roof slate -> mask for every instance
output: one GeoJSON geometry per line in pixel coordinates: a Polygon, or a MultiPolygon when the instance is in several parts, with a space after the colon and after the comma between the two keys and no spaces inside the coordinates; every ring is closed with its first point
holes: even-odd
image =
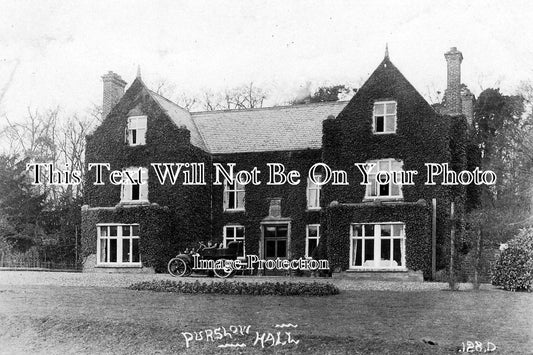
{"type": "Polygon", "coordinates": [[[189,112],[178,105],[174,103],[160,95],[150,90],[149,91],[150,94],[154,99],[168,115],[172,120],[178,127],[185,126],[190,132],[191,144],[205,151],[208,151],[204,140],[201,134],[191,116],[189,112]]]}
{"type": "Polygon", "coordinates": [[[214,154],[224,154],[254,152],[304,150],[305,149],[320,149],[322,145],[322,122],[330,115],[337,116],[346,105],[346,101],[340,102],[328,102],[309,104],[254,109],[198,112],[191,113],[192,118],[200,132],[209,151],[214,154]]]}

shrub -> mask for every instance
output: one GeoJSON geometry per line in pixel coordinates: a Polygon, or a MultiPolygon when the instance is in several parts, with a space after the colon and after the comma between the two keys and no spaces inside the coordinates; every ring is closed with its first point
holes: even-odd
{"type": "Polygon", "coordinates": [[[522,229],[517,236],[508,243],[507,249],[503,250],[493,269],[492,280],[492,284],[506,290],[515,291],[532,291],[533,277],[533,228],[522,229]]]}
{"type": "Polygon", "coordinates": [[[198,280],[194,282],[188,282],[169,280],[154,280],[135,283],[129,286],[128,289],[135,290],[147,290],[159,292],[170,292],[200,294],[214,293],[219,294],[261,295],[301,296],[326,296],[339,294],[339,289],[332,284],[315,282],[311,283],[303,282],[285,282],[281,283],[277,282],[250,283],[244,282],[230,282],[226,281],[220,282],[200,283],[198,280]]]}

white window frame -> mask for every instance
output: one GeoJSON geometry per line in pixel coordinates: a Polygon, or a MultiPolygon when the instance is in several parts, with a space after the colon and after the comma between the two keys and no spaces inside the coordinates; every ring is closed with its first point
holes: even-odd
{"type": "Polygon", "coordinates": [[[139,250],[139,262],[133,262],[133,240],[141,241],[138,233],[134,236],[134,226],[139,231],[139,224],[100,223],[102,224],[96,224],[97,232],[97,253],[96,251],[97,261],[96,266],[115,267],[142,267],[142,262],[141,255],[139,250]],[[111,239],[116,239],[116,262],[109,261],[110,259],[111,248],[109,246],[106,250],[106,257],[105,260],[101,254],[102,250],[102,241],[105,240],[108,247],[111,239]],[[129,261],[125,262],[123,260],[123,244],[124,240],[129,240],[129,261]],[[129,227],[130,231],[130,236],[123,236],[123,227],[129,227]],[[111,227],[117,227],[117,236],[112,236],[110,235],[111,227]],[[102,228],[106,228],[106,236],[102,236],[102,228]]]}
{"type": "Polygon", "coordinates": [[[223,227],[223,247],[226,248],[228,243],[232,241],[242,241],[243,245],[243,253],[242,257],[246,255],[245,248],[245,227],[241,225],[227,225],[223,227]],[[237,237],[236,234],[236,230],[238,229],[242,229],[242,237],[237,237]],[[230,237],[228,236],[228,232],[229,228],[233,230],[233,236],[235,237],[230,237]]]}
{"type": "Polygon", "coordinates": [[[318,246],[320,239],[320,224],[310,224],[306,226],[306,238],[305,253],[305,257],[307,258],[311,258],[311,254],[312,252],[309,248],[309,240],[312,240],[310,239],[316,240],[316,244],[318,248],[318,246]],[[317,236],[310,237],[310,227],[316,227],[317,231],[317,236]]]}
{"type": "Polygon", "coordinates": [[[130,168],[123,169],[123,173],[128,171],[130,175],[135,181],[139,182],[139,169],[141,169],[141,182],[138,186],[139,192],[139,199],[133,199],[133,189],[136,189],[135,184],[131,184],[128,178],[124,174],[122,179],[121,188],[121,203],[135,204],[140,203],[148,203],[148,169],[144,167],[128,167],[130,168]]]}
{"type": "Polygon", "coordinates": [[[382,134],[395,134],[397,130],[397,101],[393,100],[386,101],[375,101],[373,108],[373,125],[372,127],[373,133],[377,135],[382,134]],[[383,131],[378,133],[377,129],[377,117],[383,117],[383,131]],[[387,129],[386,121],[390,117],[394,119],[394,128],[392,131],[387,129]],[[387,104],[394,104],[394,112],[386,112],[387,104]],[[377,114],[377,107],[383,105],[383,114],[377,114]]]}
{"type": "MultiPolygon", "coordinates": [[[[306,192],[307,198],[307,210],[320,210],[321,208],[320,204],[321,190],[322,185],[318,185],[312,182],[308,176],[307,183],[307,188],[306,192]],[[315,204],[311,203],[315,201],[315,204]]],[[[314,174],[315,181],[322,181],[322,174],[314,174]]]]}
{"type": "Polygon", "coordinates": [[[406,249],[405,224],[401,222],[381,222],[377,223],[352,223],[350,226],[350,261],[349,268],[353,270],[368,271],[377,271],[381,270],[398,271],[406,271],[406,249]],[[384,239],[391,239],[389,266],[383,264],[381,260],[381,240],[384,239]],[[381,229],[383,225],[398,225],[402,226],[399,237],[398,235],[385,236],[383,239],[381,233],[381,229]],[[374,257],[373,262],[364,260],[365,256],[365,248],[366,240],[374,240],[374,257]],[[401,266],[393,266],[394,248],[394,240],[400,240],[401,266]],[[355,262],[354,257],[354,241],[362,242],[361,255],[361,265],[354,265],[355,262]],[[374,236],[365,236],[365,225],[374,225],[374,236]],[[363,226],[363,236],[354,236],[354,228],[358,225],[363,226]],[[375,264],[376,257],[380,261],[379,266],[375,264]]]}
{"type": "Polygon", "coordinates": [[[366,162],[367,165],[371,163],[375,164],[374,168],[369,172],[369,185],[366,185],[365,195],[364,200],[388,200],[386,199],[394,200],[399,200],[403,199],[403,195],[402,184],[396,184],[398,187],[398,195],[393,195],[392,190],[393,180],[391,175],[388,185],[389,187],[389,191],[388,195],[379,195],[379,185],[376,178],[379,171],[403,171],[403,161],[391,158],[386,159],[372,160],[366,162]],[[400,170],[392,170],[393,162],[401,164],[400,170]],[[380,168],[381,163],[388,163],[387,170],[384,170],[380,168]],[[374,188],[376,192],[376,195],[372,195],[372,191],[374,188]]]}
{"type": "Polygon", "coordinates": [[[224,184],[224,199],[223,203],[224,211],[245,211],[245,186],[239,183],[234,179],[231,185],[227,180],[224,184]],[[233,195],[234,206],[230,206],[230,196],[233,195]],[[242,194],[242,199],[240,198],[242,194]],[[241,203],[242,200],[242,206],[241,203]]]}
{"type": "Polygon", "coordinates": [[[129,116],[128,119],[127,126],[125,132],[125,140],[128,145],[132,146],[145,145],[146,143],[147,120],[147,116],[129,116]]]}

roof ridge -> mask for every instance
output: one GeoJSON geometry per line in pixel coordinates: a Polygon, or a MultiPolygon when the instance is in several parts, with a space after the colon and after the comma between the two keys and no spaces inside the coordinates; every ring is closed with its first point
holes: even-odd
{"type": "MultiPolygon", "coordinates": [[[[147,88],[150,95],[159,97],[160,98],[171,104],[175,107],[179,109],[188,115],[190,120],[194,126],[195,131],[197,132],[201,140],[207,151],[210,153],[211,151],[206,139],[203,135],[197,124],[189,111],[183,108],[177,104],[163,96],[147,88]]],[[[174,122],[174,121],[170,115],[170,112],[166,109],[158,102],[156,98],[153,98],[156,103],[158,104],[161,109],[165,111],[166,115],[174,122]]],[[[186,128],[190,131],[189,127],[186,128]]]]}
{"type": "Polygon", "coordinates": [[[267,110],[271,110],[291,108],[303,108],[313,106],[321,106],[341,104],[346,104],[351,100],[339,100],[335,101],[327,101],[311,103],[301,104],[287,105],[273,106],[257,108],[235,109],[213,110],[201,111],[197,111],[189,112],[192,116],[200,114],[211,114],[227,112],[245,112],[267,110]]]}

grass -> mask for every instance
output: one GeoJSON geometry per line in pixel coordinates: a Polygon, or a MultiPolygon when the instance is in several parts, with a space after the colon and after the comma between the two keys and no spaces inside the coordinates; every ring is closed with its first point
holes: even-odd
{"type": "Polygon", "coordinates": [[[496,354],[525,354],[533,351],[533,293],[514,293],[498,290],[474,292],[425,291],[418,292],[348,291],[334,297],[297,297],[202,294],[194,295],[109,288],[30,286],[0,286],[0,353],[87,354],[99,353],[134,354],[272,353],[351,354],[456,354],[464,341],[492,342],[497,348],[496,354]],[[233,340],[247,344],[246,348],[219,349],[224,341],[206,341],[206,333],[202,333],[203,341],[192,341],[187,349],[184,334],[225,327],[228,333],[231,325],[250,326],[248,335],[234,335],[233,340]],[[253,346],[257,333],[275,333],[281,329],[274,326],[290,322],[298,328],[284,328],[298,343],[279,345],[262,349],[259,342],[253,346]],[[438,344],[429,346],[428,340],[438,344]]]}

